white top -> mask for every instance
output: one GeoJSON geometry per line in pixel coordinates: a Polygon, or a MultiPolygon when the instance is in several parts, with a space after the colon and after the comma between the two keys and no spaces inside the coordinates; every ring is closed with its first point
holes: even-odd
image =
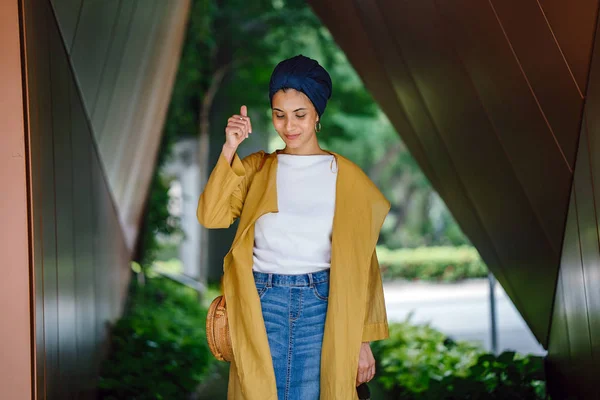
{"type": "Polygon", "coordinates": [[[255,224],[254,260],[253,271],[281,274],[302,274],[324,270],[330,268],[331,256],[331,237],[335,204],[337,167],[332,155],[299,155],[277,154],[277,187],[278,213],[268,213],[260,217],[255,224]]]}

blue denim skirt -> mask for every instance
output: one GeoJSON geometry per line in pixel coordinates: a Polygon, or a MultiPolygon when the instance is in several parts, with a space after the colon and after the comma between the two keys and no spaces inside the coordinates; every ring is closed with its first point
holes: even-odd
{"type": "Polygon", "coordinates": [[[261,306],[273,363],[279,400],[318,400],[320,395],[320,372],[321,352],[329,292],[329,270],[299,275],[290,275],[263,273],[253,271],[256,286],[261,302],[261,306]]]}

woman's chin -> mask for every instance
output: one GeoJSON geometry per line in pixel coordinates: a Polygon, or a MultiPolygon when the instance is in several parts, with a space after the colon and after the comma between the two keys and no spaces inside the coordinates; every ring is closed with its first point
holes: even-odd
{"type": "Polygon", "coordinates": [[[293,140],[288,139],[287,138],[284,142],[288,148],[293,148],[295,149],[301,147],[302,143],[297,139],[291,139],[293,140]]]}

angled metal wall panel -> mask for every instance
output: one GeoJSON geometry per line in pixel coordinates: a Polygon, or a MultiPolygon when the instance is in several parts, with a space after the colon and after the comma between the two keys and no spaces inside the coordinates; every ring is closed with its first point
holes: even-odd
{"type": "Polygon", "coordinates": [[[600,398],[600,390],[597,385],[597,377],[600,372],[600,290],[600,225],[598,217],[600,192],[598,188],[600,184],[600,117],[600,35],[596,32],[595,42],[578,149],[562,258],[560,268],[560,276],[554,308],[554,316],[551,327],[548,363],[548,379],[554,396],[558,398],[573,396],[580,398],[600,398]]]}
{"type": "Polygon", "coordinates": [[[561,148],[569,165],[573,168],[576,150],[577,137],[574,133],[578,132],[583,101],[582,89],[575,80],[551,29],[538,2],[529,1],[507,0],[499,1],[490,1],[493,11],[497,19],[497,24],[501,29],[514,54],[514,58],[518,63],[544,116],[547,120],[550,132],[561,148]]]}
{"type": "Polygon", "coordinates": [[[70,55],[84,99],[84,103],[89,110],[94,110],[97,95],[108,56],[108,52],[112,45],[115,38],[114,33],[122,4],[129,1],[115,0],[106,0],[100,1],[88,0],[83,2],[79,17],[78,29],[74,38],[70,55]]]}
{"type": "MultiPolygon", "coordinates": [[[[350,7],[333,0],[313,3],[314,8],[331,30],[349,58],[402,137],[429,178],[528,322],[537,339],[546,346],[557,273],[583,100],[568,63],[543,10],[543,5],[510,3],[497,5],[493,2],[431,0],[421,2],[356,0],[350,7]],[[532,290],[540,294],[533,302],[528,296],[532,290]]],[[[565,43],[571,43],[563,28],[560,36],[565,43]]],[[[581,71],[583,60],[572,61],[581,71]]],[[[556,21],[556,7],[550,12],[556,21]]]]}
{"type": "Polygon", "coordinates": [[[395,1],[389,0],[311,1],[313,7],[328,27],[425,172],[521,312],[539,341],[549,350],[548,366],[550,387],[557,399],[572,395],[588,398],[600,397],[595,380],[599,372],[600,346],[600,131],[600,40],[597,27],[599,2],[595,0],[568,3],[552,0],[534,2],[457,0],[395,1]]]}
{"type": "Polygon", "coordinates": [[[443,27],[451,39],[450,43],[457,53],[473,85],[497,136],[500,144],[504,149],[517,177],[544,229],[555,253],[560,252],[564,227],[564,214],[556,211],[557,206],[561,209],[566,209],[571,181],[572,170],[562,155],[562,151],[550,134],[547,123],[522,73],[500,28],[493,30],[489,29],[496,21],[493,10],[489,8],[475,9],[471,3],[462,2],[460,7],[443,7],[437,8],[443,17],[443,27]],[[553,197],[557,203],[546,200],[553,197]]]}
{"type": "MultiPolygon", "coordinates": [[[[402,70],[397,71],[394,81],[390,79],[381,61],[388,53],[378,54],[374,48],[358,12],[354,7],[338,6],[332,2],[313,2],[313,7],[330,30],[362,78],[365,84],[388,116],[428,178],[461,224],[464,230],[488,262],[498,265],[497,254],[478,216],[473,212],[472,201],[465,196],[463,185],[458,176],[446,148],[437,144],[436,129],[430,117],[420,102],[420,97],[413,84],[407,76],[400,80],[399,74],[402,70]],[[433,169],[434,163],[444,165],[443,169],[433,169]]],[[[513,292],[504,279],[505,289],[509,295],[513,292]]],[[[376,40],[386,40],[379,36],[376,40]]]]}
{"type": "Polygon", "coordinates": [[[575,6],[565,7],[566,3],[562,0],[546,0],[538,2],[550,27],[570,69],[580,89],[584,94],[587,83],[592,49],[594,40],[594,36],[598,5],[598,0],[579,0],[575,6]]]}
{"type": "MultiPolygon", "coordinates": [[[[84,0],[51,0],[51,4],[53,8],[61,30],[67,50],[70,52],[79,23],[79,18],[84,0]]],[[[97,0],[88,0],[89,2],[101,2],[97,0]]]]}
{"type": "Polygon", "coordinates": [[[135,246],[144,205],[160,139],[183,39],[190,0],[171,2],[155,0],[140,1],[134,0],[82,0],[74,5],[75,0],[54,0],[53,7],[69,55],[78,86],[83,94],[84,109],[92,124],[92,132],[99,146],[102,166],[108,177],[110,191],[116,203],[121,223],[126,235],[126,244],[131,252],[135,246]]]}
{"type": "Polygon", "coordinates": [[[113,33],[113,40],[106,56],[97,94],[91,113],[91,121],[95,131],[95,136],[98,142],[102,143],[102,135],[105,131],[105,125],[110,116],[109,111],[110,105],[115,101],[114,92],[117,88],[116,82],[124,59],[127,55],[125,49],[129,35],[134,27],[133,20],[136,14],[136,10],[139,5],[138,0],[122,1],[119,13],[113,33]]]}

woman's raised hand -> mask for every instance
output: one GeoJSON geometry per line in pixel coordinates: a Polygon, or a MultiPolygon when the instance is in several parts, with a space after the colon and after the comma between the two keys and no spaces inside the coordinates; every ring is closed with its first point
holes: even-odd
{"type": "Polygon", "coordinates": [[[226,141],[225,146],[232,150],[236,150],[240,143],[247,138],[252,131],[252,127],[250,119],[247,114],[247,108],[244,104],[240,109],[240,115],[234,115],[229,118],[225,131],[226,137],[226,141]]]}

